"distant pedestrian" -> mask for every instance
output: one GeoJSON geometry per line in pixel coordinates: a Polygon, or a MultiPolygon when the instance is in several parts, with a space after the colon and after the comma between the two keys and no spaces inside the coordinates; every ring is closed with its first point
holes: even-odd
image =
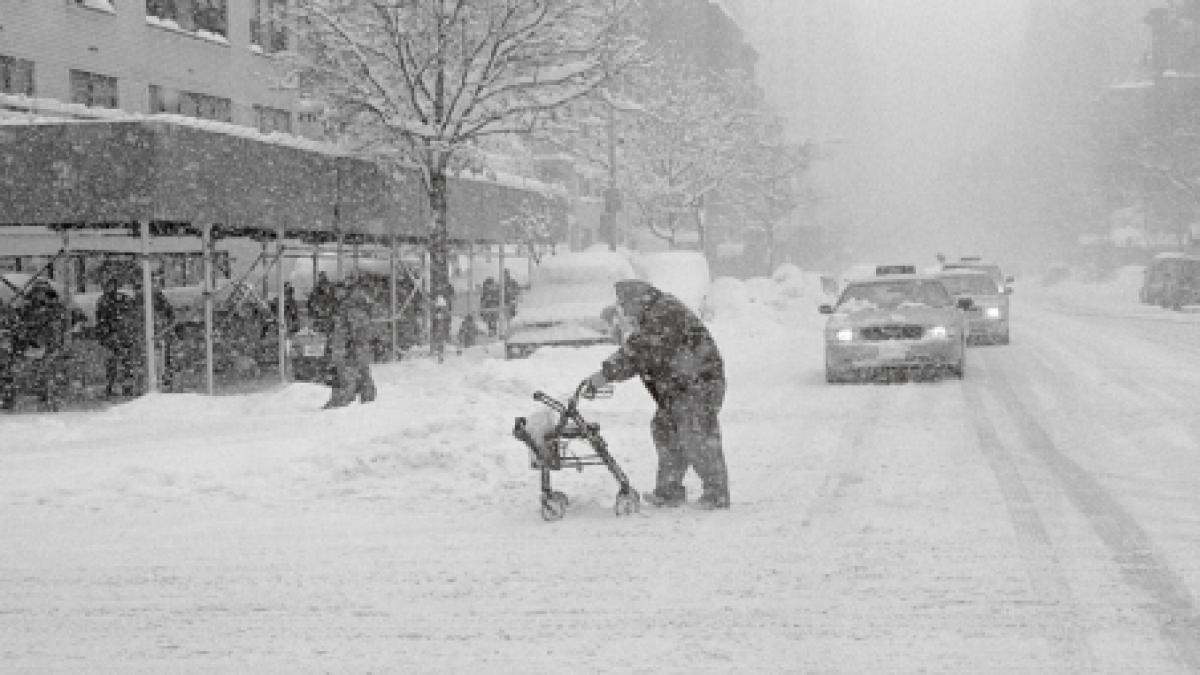
{"type": "Polygon", "coordinates": [[[18,333],[17,350],[24,357],[29,373],[27,381],[31,382],[42,409],[54,411],[59,409],[66,383],[65,354],[65,337],[70,328],[70,313],[54,288],[43,280],[35,281],[29,292],[27,302],[19,311],[21,325],[18,333]]]}
{"type": "Polygon", "coordinates": [[[486,325],[489,336],[497,336],[500,307],[500,288],[494,277],[487,277],[480,287],[480,300],[481,314],[486,325]]]}
{"type": "Polygon", "coordinates": [[[461,321],[458,332],[458,337],[460,349],[467,349],[475,346],[479,335],[479,328],[476,322],[473,314],[466,314],[461,321]]]}
{"type": "Polygon", "coordinates": [[[508,318],[510,319],[514,318],[517,312],[517,305],[520,292],[520,288],[518,284],[511,275],[508,269],[505,269],[503,273],[504,297],[504,302],[508,318]]]}
{"type": "Polygon", "coordinates": [[[448,299],[442,295],[437,295],[434,300],[432,311],[432,349],[439,362],[443,362],[445,345],[450,341],[450,326],[451,320],[450,305],[448,299]]]}
{"type": "Polygon", "coordinates": [[[135,343],[138,329],[137,320],[140,315],[131,297],[121,292],[116,277],[109,277],[103,281],[103,291],[97,303],[96,314],[96,333],[99,344],[107,351],[105,363],[105,397],[111,397],[119,393],[130,397],[134,392],[137,368],[135,343]]]}
{"type": "Polygon", "coordinates": [[[307,299],[307,311],[314,330],[327,336],[333,331],[333,317],[337,300],[333,284],[325,272],[320,272],[312,290],[307,299]]]}
{"type": "Polygon", "coordinates": [[[372,360],[371,339],[371,320],[374,310],[373,305],[362,283],[357,281],[340,282],[335,297],[335,310],[333,316],[333,325],[328,345],[333,374],[331,397],[323,407],[327,409],[346,406],[357,398],[362,404],[374,401],[378,393],[370,371],[372,360]]]}
{"type": "Polygon", "coordinates": [[[284,287],[284,318],[288,334],[295,333],[299,328],[299,315],[298,304],[295,295],[295,287],[289,282],[285,282],[284,287]]]}
{"type": "Polygon", "coordinates": [[[9,304],[0,301],[0,409],[11,410],[15,404],[15,394],[14,369],[16,364],[15,351],[19,319],[16,309],[9,304]]]}

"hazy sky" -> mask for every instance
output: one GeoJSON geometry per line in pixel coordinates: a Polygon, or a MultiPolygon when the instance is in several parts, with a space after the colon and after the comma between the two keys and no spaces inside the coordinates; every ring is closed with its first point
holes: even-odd
{"type": "Polygon", "coordinates": [[[870,231],[879,248],[932,256],[931,249],[977,248],[975,224],[961,222],[961,210],[945,204],[944,175],[947,159],[1001,144],[1012,131],[1011,78],[1020,43],[1025,0],[743,0],[749,31],[761,53],[760,78],[770,98],[793,123],[794,134],[812,138],[844,137],[846,141],[837,148],[842,170],[830,170],[839,207],[848,211],[857,231],[870,231]]]}

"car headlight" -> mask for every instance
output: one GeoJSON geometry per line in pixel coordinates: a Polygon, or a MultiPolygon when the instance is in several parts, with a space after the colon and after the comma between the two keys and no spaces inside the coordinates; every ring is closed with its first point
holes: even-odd
{"type": "Polygon", "coordinates": [[[927,334],[931,339],[945,339],[949,337],[950,333],[946,326],[934,326],[929,328],[927,334]]]}
{"type": "Polygon", "coordinates": [[[835,335],[835,339],[840,342],[848,342],[853,340],[854,336],[853,330],[849,328],[844,328],[836,331],[835,335]]]}
{"type": "Polygon", "coordinates": [[[985,317],[991,319],[997,319],[1001,318],[1001,311],[999,307],[987,307],[984,311],[985,317]]]}

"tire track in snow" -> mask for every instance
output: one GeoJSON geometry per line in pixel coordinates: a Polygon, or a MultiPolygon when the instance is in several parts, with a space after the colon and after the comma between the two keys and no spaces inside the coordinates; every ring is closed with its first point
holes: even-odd
{"type": "Polygon", "coordinates": [[[976,359],[975,378],[965,383],[963,389],[971,424],[978,438],[979,448],[995,477],[1009,514],[1034,593],[1052,609],[1048,627],[1053,645],[1059,650],[1064,663],[1071,664],[1073,672],[1090,672],[1096,669],[1096,659],[1086,642],[1084,632],[1077,619],[1078,609],[1065,574],[1044,523],[1010,449],[1005,446],[988,414],[978,377],[980,373],[989,374],[976,359]]]}
{"type": "Polygon", "coordinates": [[[835,453],[828,472],[801,520],[803,526],[808,527],[815,517],[835,512],[837,507],[848,486],[862,482],[863,478],[858,471],[860,458],[872,432],[877,428],[883,413],[883,392],[887,388],[876,385],[865,385],[871,387],[871,392],[861,406],[864,417],[850,416],[840,431],[837,446],[844,449],[835,453]]]}
{"type": "Polygon", "coordinates": [[[1011,382],[1000,368],[988,372],[994,383],[992,389],[999,397],[1004,408],[1016,420],[1024,449],[1040,460],[1058,480],[1070,502],[1086,519],[1092,530],[1108,549],[1127,582],[1145,592],[1154,604],[1150,607],[1159,622],[1160,633],[1170,646],[1175,657],[1190,669],[1200,671],[1200,622],[1195,601],[1185,582],[1155,549],[1154,542],[1140,525],[1102,485],[1081,466],[1062,453],[1016,392],[1011,382]]]}

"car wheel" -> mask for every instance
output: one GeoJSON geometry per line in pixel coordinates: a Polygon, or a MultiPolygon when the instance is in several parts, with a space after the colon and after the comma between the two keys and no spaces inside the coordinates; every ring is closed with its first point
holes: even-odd
{"type": "Polygon", "coordinates": [[[827,365],[825,371],[825,378],[827,383],[834,384],[845,382],[846,378],[843,374],[827,365]]]}

